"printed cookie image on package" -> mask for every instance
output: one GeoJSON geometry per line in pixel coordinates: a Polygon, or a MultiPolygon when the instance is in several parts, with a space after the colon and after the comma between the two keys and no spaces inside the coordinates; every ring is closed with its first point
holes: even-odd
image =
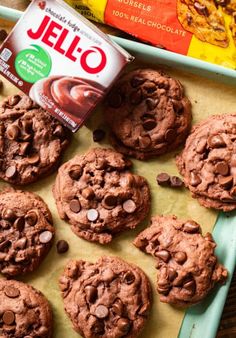
{"type": "Polygon", "coordinates": [[[99,20],[111,26],[118,28],[151,45],[174,52],[230,68],[236,69],[236,0],[142,0],[138,1],[126,0],[82,0],[83,4],[87,6],[96,17],[99,20]]]}

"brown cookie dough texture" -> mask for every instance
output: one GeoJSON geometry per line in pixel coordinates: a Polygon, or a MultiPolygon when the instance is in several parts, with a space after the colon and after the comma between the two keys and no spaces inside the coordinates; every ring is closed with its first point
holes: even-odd
{"type": "Polygon", "coordinates": [[[75,330],[81,334],[84,338],[94,338],[98,337],[105,338],[117,338],[121,337],[132,338],[136,338],[144,326],[148,316],[151,305],[151,289],[149,281],[143,271],[135,265],[126,262],[116,257],[102,257],[94,264],[82,260],[69,262],[59,282],[63,297],[65,310],[73,324],[75,330]]]}
{"type": "Polygon", "coordinates": [[[201,229],[198,223],[191,220],[185,221],[180,220],[173,216],[156,216],[151,219],[151,226],[139,234],[135,240],[134,245],[143,251],[154,256],[157,261],[158,276],[157,281],[157,290],[160,295],[160,301],[182,307],[186,307],[199,302],[207,295],[217,282],[223,283],[226,279],[227,275],[227,271],[222,265],[218,263],[217,258],[214,253],[214,249],[216,245],[210,233],[206,233],[205,237],[201,235],[201,229]]]}
{"type": "Polygon", "coordinates": [[[52,216],[47,206],[40,197],[33,193],[10,189],[0,193],[0,272],[8,276],[14,276],[23,274],[34,271],[40,264],[51,248],[55,230],[52,224],[52,216]]]}
{"type": "Polygon", "coordinates": [[[118,151],[142,160],[168,152],[177,148],[185,139],[189,131],[191,123],[191,106],[190,102],[184,95],[184,90],[180,82],[159,71],[151,69],[138,69],[123,76],[108,95],[106,111],[106,118],[111,130],[111,142],[118,151]]]}
{"type": "Polygon", "coordinates": [[[75,234],[89,241],[94,241],[103,244],[110,242],[113,235],[127,229],[133,229],[144,219],[148,212],[150,207],[150,194],[147,182],[143,177],[133,174],[129,171],[132,163],[121,154],[111,149],[95,148],[82,155],[78,155],[60,167],[53,189],[53,193],[56,201],[58,212],[61,218],[69,222],[75,234]]]}
{"type": "Polygon", "coordinates": [[[41,177],[49,174],[56,169],[63,151],[68,143],[68,131],[60,123],[35,103],[27,96],[21,94],[7,97],[0,105],[0,178],[8,182],[19,185],[27,184],[36,181],[41,177]]]}
{"type": "Polygon", "coordinates": [[[215,45],[222,47],[227,47],[229,43],[224,18],[220,10],[217,9],[215,0],[177,0],[177,10],[178,18],[184,29],[194,34],[199,40],[215,45]]]}
{"type": "Polygon", "coordinates": [[[236,209],[236,142],[236,114],[219,115],[212,116],[202,122],[198,125],[194,127],[192,132],[188,138],[183,152],[177,157],[176,162],[180,172],[184,177],[185,184],[190,190],[194,198],[197,198],[200,204],[206,207],[229,211],[236,209]]]}
{"type": "Polygon", "coordinates": [[[10,280],[0,279],[0,338],[50,338],[52,335],[52,312],[49,303],[42,293],[31,286],[21,282],[10,280]]]}

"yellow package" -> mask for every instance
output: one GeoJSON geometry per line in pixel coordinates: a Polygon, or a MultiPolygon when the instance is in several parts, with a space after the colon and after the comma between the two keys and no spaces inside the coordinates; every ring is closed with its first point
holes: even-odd
{"type": "Polygon", "coordinates": [[[83,5],[82,0],[65,0],[68,4],[82,15],[88,19],[91,20],[98,22],[100,21],[90,10],[87,6],[83,5]]]}
{"type": "Polygon", "coordinates": [[[101,21],[107,24],[120,29],[150,44],[181,54],[193,57],[230,68],[236,69],[236,0],[199,0],[197,1],[189,0],[100,0],[81,0],[85,6],[89,7],[92,13],[101,21]]]}

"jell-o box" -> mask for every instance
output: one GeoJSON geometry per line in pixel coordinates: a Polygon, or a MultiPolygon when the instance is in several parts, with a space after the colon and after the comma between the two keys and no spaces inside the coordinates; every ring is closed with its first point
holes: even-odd
{"type": "Polygon", "coordinates": [[[0,48],[0,73],[41,106],[61,121],[73,131],[77,131],[95,107],[101,100],[126,64],[134,58],[113,42],[86,19],[61,0],[50,0],[46,1],[34,0],[27,9],[0,48]]]}

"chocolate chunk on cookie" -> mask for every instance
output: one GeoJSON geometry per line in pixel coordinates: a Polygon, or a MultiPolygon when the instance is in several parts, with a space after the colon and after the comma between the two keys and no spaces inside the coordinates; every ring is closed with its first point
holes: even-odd
{"type": "Polygon", "coordinates": [[[26,95],[18,94],[6,98],[0,105],[0,178],[10,183],[21,185],[28,184],[38,180],[40,177],[48,175],[55,170],[59,163],[62,153],[67,145],[69,137],[68,131],[55,119],[35,103],[26,95]]]}
{"type": "Polygon", "coordinates": [[[5,338],[48,338],[52,337],[52,327],[53,321],[51,308],[46,298],[42,293],[31,286],[21,282],[10,280],[0,279],[0,337],[5,338]]]}
{"type": "Polygon", "coordinates": [[[133,174],[129,171],[132,163],[121,154],[111,149],[95,148],[82,155],[78,155],[60,167],[53,189],[53,193],[56,201],[58,212],[61,218],[68,221],[71,225],[72,229],[78,236],[90,241],[94,241],[103,244],[110,242],[115,234],[127,229],[133,229],[144,219],[148,212],[150,207],[150,194],[147,182],[143,177],[133,174]]]}
{"type": "Polygon", "coordinates": [[[183,152],[177,157],[176,162],[180,172],[183,175],[185,184],[191,192],[193,197],[198,199],[199,203],[206,207],[229,211],[236,209],[236,182],[235,178],[236,162],[236,114],[225,114],[210,117],[194,127],[192,132],[188,138],[183,152]]]}
{"type": "Polygon", "coordinates": [[[227,270],[219,263],[214,253],[216,245],[210,233],[202,237],[200,225],[191,220],[184,221],[178,219],[174,216],[156,216],[151,219],[151,226],[139,234],[135,240],[134,245],[143,251],[153,256],[157,261],[158,276],[157,281],[157,290],[160,295],[160,301],[182,307],[186,307],[199,302],[207,295],[217,282],[224,283],[227,277],[227,270]]]}
{"type": "Polygon", "coordinates": [[[136,338],[143,328],[147,319],[151,305],[151,287],[148,279],[141,269],[116,257],[102,257],[94,264],[82,260],[69,262],[59,281],[60,286],[64,303],[65,310],[73,324],[74,329],[86,338],[93,338],[97,337],[106,338],[116,338],[121,337],[132,338],[136,338]]]}
{"type": "Polygon", "coordinates": [[[168,152],[177,148],[185,139],[189,131],[191,123],[191,106],[190,102],[184,95],[184,90],[179,81],[172,78],[160,71],[149,69],[138,69],[123,76],[113,88],[108,96],[106,108],[106,118],[111,130],[111,142],[118,151],[142,160],[168,152]]]}
{"type": "Polygon", "coordinates": [[[8,276],[14,276],[23,274],[34,271],[40,264],[51,248],[55,230],[52,224],[52,216],[47,206],[41,198],[34,193],[30,192],[9,189],[0,193],[0,272],[8,276]]]}

